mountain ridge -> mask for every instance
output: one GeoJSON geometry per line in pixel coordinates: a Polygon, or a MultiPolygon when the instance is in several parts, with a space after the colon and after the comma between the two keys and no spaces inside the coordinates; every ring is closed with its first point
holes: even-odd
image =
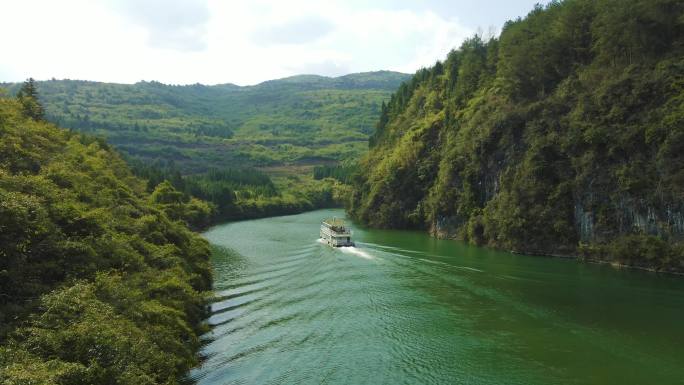
{"type": "MultiPolygon", "coordinates": [[[[104,137],[126,155],[147,162],[173,162],[185,173],[195,173],[218,167],[265,167],[302,164],[325,164],[359,157],[367,148],[366,141],[374,125],[382,104],[408,75],[389,71],[376,71],[346,75],[333,78],[306,75],[268,81],[254,86],[216,85],[167,85],[156,81],[125,84],[72,80],[52,80],[36,82],[48,119],[64,127],[104,137]]],[[[10,84],[10,92],[16,92],[18,85],[10,84]]]]}
{"type": "MultiPolygon", "coordinates": [[[[375,75],[383,75],[390,76],[404,80],[411,76],[411,74],[388,70],[375,70],[349,73],[344,75],[332,76],[305,73],[265,80],[254,84],[240,85],[230,82],[226,83],[206,84],[198,82],[194,83],[182,84],[165,83],[157,80],[140,80],[133,83],[102,81],[96,80],[63,78],[59,79],[54,78],[45,80],[36,80],[36,84],[53,81],[62,82],[78,82],[96,84],[106,84],[127,86],[151,84],[172,87],[184,87],[235,88],[243,89],[257,87],[270,83],[287,83],[294,82],[305,79],[331,81],[347,79],[356,80],[363,77],[375,75]]],[[[10,82],[0,81],[0,86],[12,89],[21,85],[23,82],[10,82]]]]}

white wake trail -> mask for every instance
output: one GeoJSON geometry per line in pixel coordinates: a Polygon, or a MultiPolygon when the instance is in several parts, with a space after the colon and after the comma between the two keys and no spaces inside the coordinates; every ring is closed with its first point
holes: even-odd
{"type": "MultiPolygon", "coordinates": [[[[362,258],[371,260],[376,258],[367,252],[357,247],[353,246],[343,246],[341,247],[335,247],[332,249],[337,249],[347,254],[358,256],[362,258]]],[[[326,241],[318,237],[317,242],[324,245],[328,245],[326,241]]]]}
{"type": "Polygon", "coordinates": [[[370,254],[356,247],[353,247],[345,246],[343,247],[339,247],[340,250],[345,253],[354,255],[367,259],[374,259],[374,257],[370,254]]]}

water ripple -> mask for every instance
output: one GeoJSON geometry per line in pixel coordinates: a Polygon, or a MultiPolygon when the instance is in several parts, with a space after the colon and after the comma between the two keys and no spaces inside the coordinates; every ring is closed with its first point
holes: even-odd
{"type": "Polygon", "coordinates": [[[334,249],[314,241],[322,217],[344,215],[339,211],[327,211],[236,223],[214,228],[205,236],[225,250],[215,257],[215,294],[207,322],[213,329],[203,337],[203,365],[188,376],[199,385],[257,384],[503,384],[678,383],[684,376],[682,370],[684,338],[679,320],[684,319],[684,287],[648,285],[642,280],[607,277],[605,271],[581,269],[567,263],[553,263],[548,260],[488,251],[436,240],[417,233],[358,230],[354,236],[359,247],[334,249]],[[642,317],[637,309],[649,309],[648,323],[634,322],[642,317]],[[597,301],[602,296],[613,300],[597,301]]]}

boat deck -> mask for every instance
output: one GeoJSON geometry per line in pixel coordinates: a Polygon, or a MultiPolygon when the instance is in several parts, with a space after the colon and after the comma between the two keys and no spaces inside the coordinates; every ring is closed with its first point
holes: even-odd
{"type": "Polygon", "coordinates": [[[320,238],[329,245],[335,247],[350,246],[354,246],[354,242],[350,240],[352,234],[349,228],[346,227],[344,220],[336,218],[323,220],[320,231],[320,238]]]}

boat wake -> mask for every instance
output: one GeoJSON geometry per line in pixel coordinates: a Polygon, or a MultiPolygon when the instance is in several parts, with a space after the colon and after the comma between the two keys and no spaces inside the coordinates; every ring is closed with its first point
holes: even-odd
{"type": "Polygon", "coordinates": [[[370,254],[356,247],[352,246],[346,246],[342,247],[337,248],[345,253],[350,254],[351,254],[367,259],[374,259],[374,257],[370,254]]]}
{"type": "MultiPolygon", "coordinates": [[[[340,247],[332,247],[345,253],[355,255],[367,259],[375,259],[373,255],[372,255],[367,252],[360,249],[355,246],[344,246],[340,247]]],[[[317,238],[316,242],[327,246],[327,242],[321,238],[317,238]]]]}

